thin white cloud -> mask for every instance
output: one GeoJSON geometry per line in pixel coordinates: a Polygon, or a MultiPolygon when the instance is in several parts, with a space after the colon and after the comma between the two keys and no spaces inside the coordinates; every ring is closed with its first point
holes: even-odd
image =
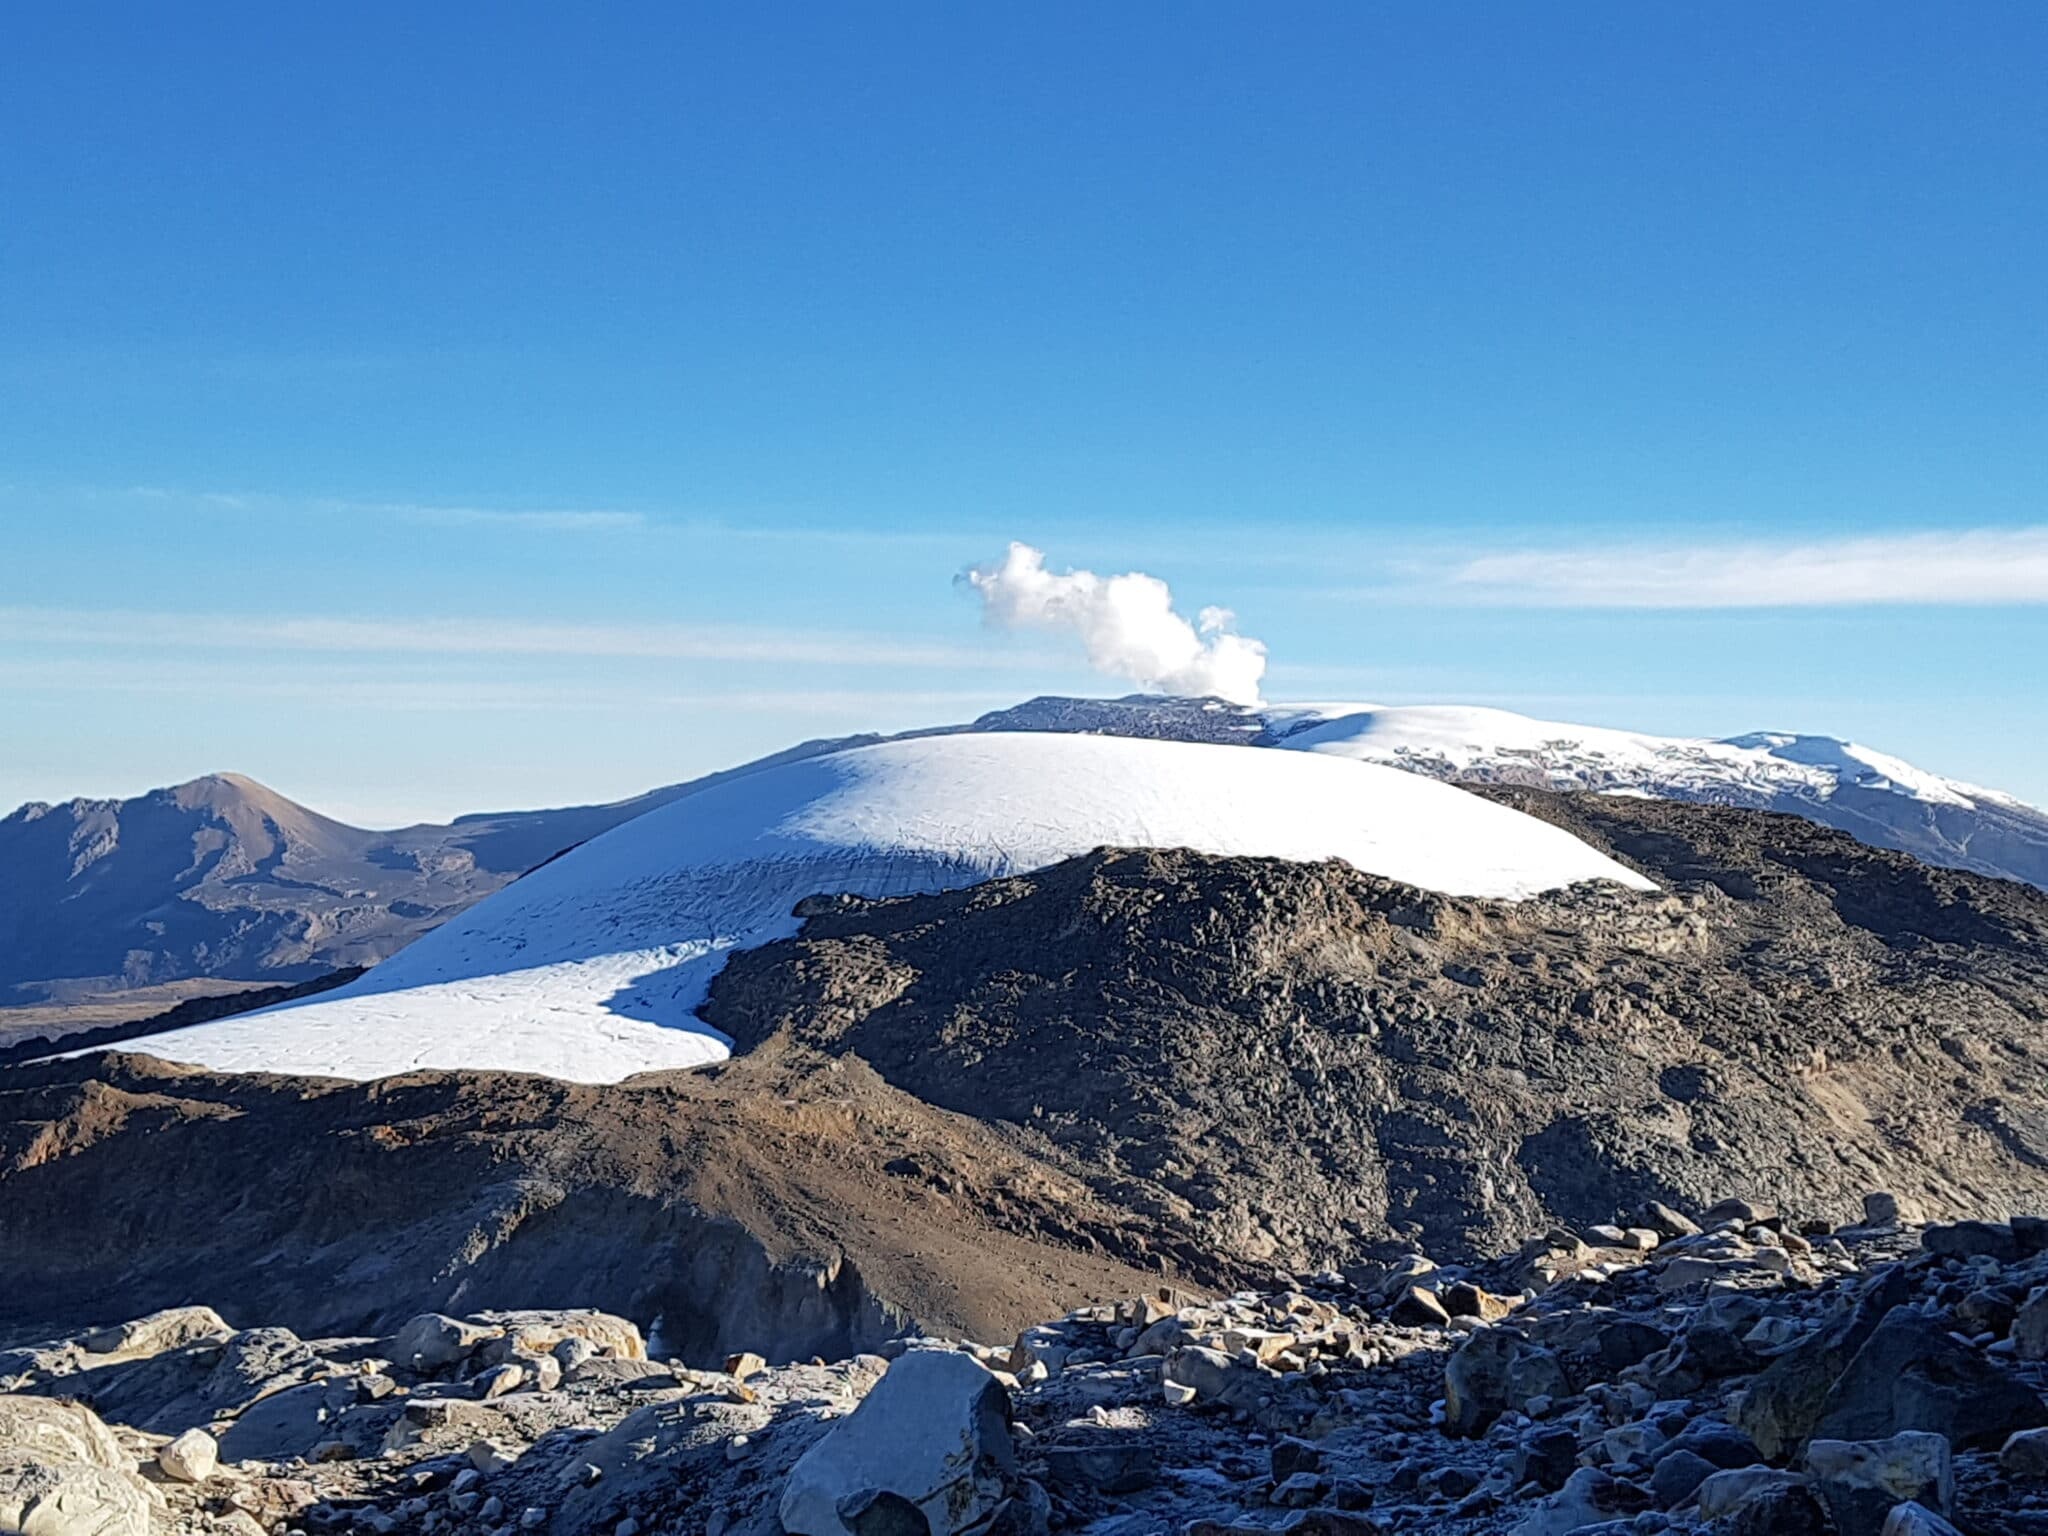
{"type": "MultiPolygon", "coordinates": [[[[123,500],[225,514],[401,520],[427,526],[520,529],[548,532],[591,533],[659,532],[727,542],[956,550],[967,535],[960,530],[922,531],[900,527],[838,526],[811,516],[791,518],[787,509],[725,508],[712,511],[672,508],[651,512],[600,507],[521,509],[407,500],[387,501],[253,491],[194,490],[148,485],[111,489],[77,485],[55,494],[92,504],[123,500]]],[[[28,487],[0,483],[0,497],[24,499],[33,494],[28,487]]]]}
{"type": "Polygon", "coordinates": [[[1800,541],[1611,547],[1494,553],[1453,565],[1441,578],[1451,595],[1468,602],[1551,607],[1702,609],[1879,605],[2028,605],[2048,603],[2048,526],[1800,541]]]}
{"type": "Polygon", "coordinates": [[[56,658],[31,662],[0,661],[0,688],[17,693],[181,695],[220,700],[308,701],[327,705],[441,713],[559,712],[602,713],[671,709],[845,717],[866,721],[920,711],[981,713],[1014,701],[1014,695],[1001,689],[757,688],[670,690],[625,684],[539,682],[491,678],[440,679],[381,674],[347,666],[258,670],[237,661],[151,662],[56,658]]]}
{"type": "Polygon", "coordinates": [[[352,518],[396,519],[440,526],[501,527],[564,532],[617,532],[645,528],[648,519],[638,511],[597,508],[512,509],[402,501],[353,500],[344,498],[287,496],[257,492],[194,491],[144,485],[128,487],[119,494],[148,502],[209,508],[223,512],[296,514],[352,518]]]}
{"type": "Polygon", "coordinates": [[[635,530],[646,526],[647,519],[640,512],[597,509],[516,510],[418,505],[391,505],[372,508],[423,523],[444,526],[501,526],[546,531],[602,533],[635,530]]]}
{"type": "Polygon", "coordinates": [[[397,619],[338,616],[277,616],[0,606],[0,639],[27,644],[299,652],[353,654],[583,657],[1010,671],[1039,669],[1058,664],[1043,656],[985,647],[898,640],[854,632],[800,631],[673,624],[550,623],[483,619],[397,619]]]}

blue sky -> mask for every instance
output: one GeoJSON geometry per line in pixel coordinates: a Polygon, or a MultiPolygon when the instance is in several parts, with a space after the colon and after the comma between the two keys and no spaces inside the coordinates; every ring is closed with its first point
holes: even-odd
{"type": "Polygon", "coordinates": [[[0,801],[125,792],[230,767],[331,811],[372,821],[623,795],[814,735],[959,718],[1040,690],[1125,692],[1052,635],[990,633],[955,574],[1026,539],[1060,565],[1158,574],[1188,611],[1220,603],[1269,648],[1268,697],[1490,702],[1564,718],[1695,734],[1784,727],[1854,736],[1940,771],[2048,799],[2048,10],[2038,5],[1398,6],[106,6],[18,9],[0,40],[0,801]]]}

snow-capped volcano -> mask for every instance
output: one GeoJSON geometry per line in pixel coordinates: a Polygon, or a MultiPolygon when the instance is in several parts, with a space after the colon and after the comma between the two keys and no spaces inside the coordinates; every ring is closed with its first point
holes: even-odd
{"type": "Polygon", "coordinates": [[[694,1014],[726,953],[796,931],[795,903],[812,894],[886,896],[952,888],[1039,868],[1100,847],[1183,847],[1220,855],[1345,860],[1362,870],[1441,892],[1513,899],[1591,879],[1648,889],[1651,883],[1558,828],[1422,776],[1322,755],[1098,735],[981,733],[928,736],[839,751],[746,774],[656,809],[579,846],[447,923],[348,987],[297,1003],[144,1038],[140,1049],[214,1068],[370,1078],[422,1068],[522,1069],[580,1081],[610,1081],[644,1070],[702,1065],[725,1057],[727,1044],[694,1014]]]}
{"type": "Polygon", "coordinates": [[[1443,778],[1529,783],[1551,788],[1607,790],[1673,799],[1717,794],[1754,797],[1760,802],[1789,793],[1825,800],[1844,788],[1888,792],[1935,804],[1971,806],[1991,792],[1952,782],[1858,744],[1829,737],[1762,732],[1727,739],[1677,738],[1536,719],[1498,709],[1458,706],[1333,705],[1274,712],[1267,722],[1277,745],[1387,764],[1443,778]]]}
{"type": "Polygon", "coordinates": [[[1824,735],[1760,732],[1724,739],[1671,737],[1541,720],[1501,710],[1456,706],[1380,706],[1348,704],[1305,706],[1262,713],[1265,744],[1393,766],[1459,783],[1516,783],[1557,790],[1628,794],[1784,811],[1839,828],[1865,841],[1942,864],[2048,886],[2048,815],[2005,793],[1937,775],[1860,744],[1824,735]]]}

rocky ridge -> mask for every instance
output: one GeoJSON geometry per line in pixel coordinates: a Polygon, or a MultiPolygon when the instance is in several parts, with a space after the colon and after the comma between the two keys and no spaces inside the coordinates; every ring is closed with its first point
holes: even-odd
{"type": "MultiPolygon", "coordinates": [[[[808,741],[759,760],[610,804],[463,816],[450,823],[377,832],[343,825],[242,776],[221,773],[130,799],[25,804],[0,823],[0,1003],[52,1001],[56,1022],[83,991],[202,977],[282,983],[379,960],[539,863],[630,818],[758,769],[883,740],[867,734],[808,741]]],[[[1506,747],[1448,758],[1402,751],[1383,760],[1464,785],[1621,792],[1793,813],[1934,863],[2048,886],[2048,815],[2009,797],[1960,785],[1928,800],[1804,764],[1797,749],[1760,780],[1698,772],[1675,740],[1676,757],[1651,771],[1623,771],[1563,726],[1538,749],[1506,747]]],[[[1139,696],[1114,699],[1039,697],[969,722],[906,732],[894,739],[965,732],[1045,731],[1238,744],[1265,749],[1297,746],[1348,706],[1248,709],[1218,700],[1139,696]]],[[[53,1014],[46,1010],[15,1032],[50,1033],[53,1014]]],[[[10,1026],[0,1010],[0,1044],[10,1026]]]]}
{"type": "Polygon", "coordinates": [[[1420,1535],[2018,1536],[2048,1527],[2048,1220],[1912,1225],[1896,1196],[1873,1195],[1854,1224],[1798,1223],[1735,1199],[1690,1216],[1655,1202],[1577,1231],[1554,1229],[1482,1265],[1437,1265],[1420,1252],[1212,1296],[1156,1287],[1122,1301],[1080,1307],[997,1344],[905,1334],[852,1358],[775,1366],[738,1351],[713,1371],[682,1366],[626,1319],[575,1310],[418,1316],[383,1336],[304,1340],[280,1327],[235,1328],[197,1304],[0,1353],[0,1522],[46,1536],[370,1532],[590,1536],[1024,1536],[1082,1530],[1119,1536],[1420,1535]]]}
{"type": "Polygon", "coordinates": [[[1507,905],[1436,896],[1330,865],[1214,860],[1177,852],[1107,852],[963,892],[893,901],[817,900],[800,935],[733,957],[704,1013],[745,1052],[770,1046],[796,1060],[861,1061],[897,1089],[999,1128],[1016,1146],[1157,1225],[1148,1240],[1192,1271],[1218,1257],[1320,1268],[1391,1235],[1462,1255],[1489,1251],[1550,1220],[1585,1222],[1647,1199],[1701,1203],[1730,1186],[1846,1220],[1864,1189],[1885,1184],[1954,1214],[1993,1214],[2038,1199],[2048,1156],[2048,893],[1920,864],[1789,817],[1683,805],[1505,791],[1660,883],[1650,895],[1587,887],[1507,905]]]}
{"type": "Polygon", "coordinates": [[[574,1302],[665,1324],[680,1356],[701,1367],[745,1347],[782,1360],[871,1349],[906,1322],[996,1337],[1079,1298],[1166,1282],[1233,1290],[1271,1271],[1340,1268],[1410,1244],[1468,1263],[1555,1223],[1589,1226],[1648,1201],[1701,1207],[1729,1188],[1812,1219],[1852,1220],[1863,1189],[1891,1187],[1935,1216],[1992,1216],[2048,1199],[2048,894],[1892,856],[1795,820],[1714,808],[1522,794],[1660,882],[1656,894],[1582,890],[1513,905],[1434,897],[1338,866],[1107,851],[946,896],[807,902],[800,934],[733,959],[708,1010],[740,1052],[718,1068],[588,1088],[514,1074],[418,1073],[367,1084],[205,1073],[138,1056],[104,1055],[0,1069],[0,1345],[192,1298],[311,1334],[379,1332],[414,1314],[574,1302]],[[176,1200],[160,1194],[164,1167],[179,1168],[176,1200]]]}

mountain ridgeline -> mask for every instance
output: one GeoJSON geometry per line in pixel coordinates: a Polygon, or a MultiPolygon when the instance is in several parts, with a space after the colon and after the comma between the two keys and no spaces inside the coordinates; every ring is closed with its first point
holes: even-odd
{"type": "MultiPolygon", "coordinates": [[[[610,804],[464,816],[452,823],[373,832],[328,819],[240,775],[217,774],[127,800],[26,805],[0,821],[0,1003],[60,1002],[79,992],[199,978],[281,985],[377,961],[556,854],[658,806],[759,769],[884,739],[866,735],[810,741],[755,762],[610,804]]],[[[1914,773],[1906,784],[1866,770],[1830,737],[1760,736],[1719,743],[1633,736],[1619,757],[1609,744],[1622,734],[1532,721],[1495,711],[1240,708],[1215,701],[1139,696],[1117,700],[1048,697],[913,736],[970,731],[1048,731],[1228,743],[1258,748],[1334,750],[1460,783],[1604,792],[1787,812],[1931,863],[2048,887],[2048,815],[2009,797],[1914,773]],[[1475,739],[1455,753],[1416,747],[1403,733],[1415,718],[1457,714],[1475,739]]]]}

